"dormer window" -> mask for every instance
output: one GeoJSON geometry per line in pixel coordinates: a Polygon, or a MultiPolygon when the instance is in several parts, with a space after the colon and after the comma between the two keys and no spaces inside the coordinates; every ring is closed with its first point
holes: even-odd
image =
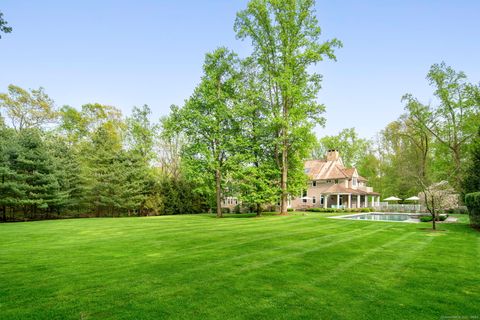
{"type": "Polygon", "coordinates": [[[357,179],[358,178],[354,177],[352,179],[352,186],[357,186],[357,179]]]}
{"type": "Polygon", "coordinates": [[[339,182],[339,180],[337,179],[335,179],[335,184],[338,184],[339,182]]]}
{"type": "Polygon", "coordinates": [[[316,181],[312,181],[312,187],[316,187],[317,186],[317,182],[316,181]]]}

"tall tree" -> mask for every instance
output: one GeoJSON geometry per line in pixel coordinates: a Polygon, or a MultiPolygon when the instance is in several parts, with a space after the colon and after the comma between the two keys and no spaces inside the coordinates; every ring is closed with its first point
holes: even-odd
{"type": "Polygon", "coordinates": [[[43,88],[28,91],[14,85],[8,85],[8,93],[0,93],[0,108],[6,109],[6,113],[10,119],[14,128],[19,131],[25,128],[40,128],[45,125],[54,121],[58,115],[55,109],[53,100],[45,93],[43,88]]]}
{"type": "Polygon", "coordinates": [[[325,136],[319,139],[317,145],[313,151],[312,157],[317,158],[323,158],[328,150],[333,149],[337,149],[340,153],[345,166],[354,166],[364,157],[367,152],[369,143],[367,139],[360,138],[354,128],[347,128],[340,131],[337,135],[325,136]]]}
{"type": "Polygon", "coordinates": [[[28,210],[33,217],[37,217],[39,211],[50,213],[61,205],[63,200],[60,193],[60,189],[55,170],[53,160],[42,139],[40,133],[37,129],[23,129],[19,134],[19,142],[20,150],[19,155],[15,162],[14,167],[16,174],[23,183],[21,187],[26,197],[21,200],[21,205],[28,210]]]}
{"type": "Polygon", "coordinates": [[[25,197],[24,191],[22,187],[22,182],[19,175],[15,172],[14,164],[19,155],[18,134],[12,129],[7,127],[0,123],[0,207],[2,220],[7,222],[7,212],[8,208],[14,208],[19,206],[21,199],[25,197]]]}
{"type": "Polygon", "coordinates": [[[444,150],[448,151],[451,157],[449,163],[454,164],[447,171],[454,173],[453,180],[453,185],[458,191],[461,187],[462,165],[465,159],[466,152],[466,148],[476,133],[477,125],[480,121],[480,105],[476,95],[479,87],[467,82],[467,77],[465,73],[456,71],[443,62],[440,64],[434,64],[427,75],[427,79],[431,85],[435,87],[434,95],[438,102],[437,106],[425,105],[420,102],[410,94],[405,95],[403,99],[407,104],[407,109],[417,125],[422,127],[430,133],[444,150]]]}
{"type": "Polygon", "coordinates": [[[150,119],[151,113],[151,109],[146,105],[139,107],[134,107],[132,111],[132,115],[126,119],[127,127],[127,135],[126,137],[127,147],[140,156],[144,161],[148,162],[154,157],[153,148],[158,129],[158,126],[151,123],[150,119]]]}
{"type": "MultiPolygon", "coordinates": [[[[6,22],[3,17],[3,13],[1,12],[0,12],[0,32],[6,33],[10,33],[12,30],[12,28],[8,26],[7,20],[6,22]]],[[[1,33],[0,35],[0,40],[1,38],[1,33]]]]}
{"type": "Polygon", "coordinates": [[[275,131],[277,154],[276,160],[281,174],[280,182],[281,192],[281,214],[287,214],[288,185],[289,169],[289,165],[298,165],[301,157],[307,154],[313,140],[311,132],[315,124],[323,124],[325,119],[321,117],[325,107],[317,102],[317,95],[320,89],[321,76],[316,73],[310,73],[309,67],[323,60],[324,56],[335,60],[334,48],[342,46],[337,39],[321,43],[320,38],[321,31],[314,10],[315,0],[290,0],[286,1],[270,0],[252,0],[248,4],[246,9],[238,13],[235,23],[235,29],[240,39],[250,38],[253,46],[253,56],[261,67],[267,81],[268,91],[268,102],[272,121],[276,126],[275,131]]]}
{"type": "Polygon", "coordinates": [[[257,212],[257,216],[261,215],[263,205],[278,202],[279,190],[278,176],[279,172],[275,162],[275,138],[272,134],[273,125],[268,116],[267,92],[261,70],[253,58],[247,58],[242,63],[242,85],[239,89],[239,106],[236,110],[236,116],[242,124],[242,128],[236,137],[236,147],[242,151],[235,154],[235,163],[239,164],[234,174],[232,186],[236,196],[240,198],[243,205],[248,205],[257,212]]]}
{"type": "Polygon", "coordinates": [[[213,179],[214,183],[217,216],[222,217],[221,203],[222,199],[222,184],[228,172],[230,153],[234,150],[233,144],[238,124],[234,119],[232,110],[235,106],[236,92],[239,69],[237,55],[225,48],[220,48],[207,54],[203,68],[204,74],[200,83],[182,108],[172,107],[171,117],[164,124],[164,129],[173,128],[179,132],[183,132],[188,140],[185,150],[187,160],[202,168],[213,179]]]}

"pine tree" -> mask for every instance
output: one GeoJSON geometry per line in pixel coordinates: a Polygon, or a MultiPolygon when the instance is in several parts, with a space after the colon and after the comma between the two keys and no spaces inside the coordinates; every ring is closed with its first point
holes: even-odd
{"type": "Polygon", "coordinates": [[[9,207],[13,209],[19,206],[20,201],[24,195],[21,182],[13,167],[13,165],[18,157],[19,147],[17,141],[17,134],[13,129],[7,128],[0,123],[0,207],[2,220],[7,222],[7,211],[9,207]]]}
{"type": "Polygon", "coordinates": [[[32,129],[25,129],[19,132],[19,139],[20,153],[14,164],[14,168],[22,183],[22,188],[25,196],[19,203],[26,208],[28,208],[33,217],[37,217],[40,209],[48,214],[56,207],[60,204],[61,200],[59,184],[55,175],[53,160],[41,138],[38,130],[32,129]]]}

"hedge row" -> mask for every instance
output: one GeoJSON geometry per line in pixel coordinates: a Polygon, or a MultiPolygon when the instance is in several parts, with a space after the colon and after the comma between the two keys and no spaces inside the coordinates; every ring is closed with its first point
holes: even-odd
{"type": "Polygon", "coordinates": [[[480,192],[476,192],[474,193],[470,193],[465,196],[465,203],[469,211],[470,220],[470,224],[474,227],[480,228],[480,192]]]}
{"type": "Polygon", "coordinates": [[[352,208],[348,209],[348,208],[343,209],[327,208],[309,208],[304,210],[304,211],[313,212],[332,213],[347,213],[366,212],[371,212],[374,211],[370,208],[352,208]]]}
{"type": "MultiPolygon", "coordinates": [[[[433,219],[434,218],[430,215],[426,216],[421,216],[420,219],[421,222],[431,222],[433,219]]],[[[446,215],[442,215],[438,216],[439,221],[444,221],[449,217],[446,215]]]]}

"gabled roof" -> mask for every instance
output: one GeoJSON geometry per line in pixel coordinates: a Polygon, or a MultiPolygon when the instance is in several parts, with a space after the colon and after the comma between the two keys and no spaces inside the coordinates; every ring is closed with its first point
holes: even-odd
{"type": "Polygon", "coordinates": [[[343,179],[347,178],[351,179],[353,177],[357,176],[361,180],[367,180],[364,178],[359,176],[356,168],[345,168],[342,162],[338,160],[333,160],[329,161],[323,160],[307,160],[304,165],[305,172],[311,180],[343,179]]]}
{"type": "Polygon", "coordinates": [[[305,163],[305,172],[311,180],[334,179],[344,178],[348,178],[348,176],[345,172],[343,166],[337,161],[313,160],[307,160],[305,163]]]}

